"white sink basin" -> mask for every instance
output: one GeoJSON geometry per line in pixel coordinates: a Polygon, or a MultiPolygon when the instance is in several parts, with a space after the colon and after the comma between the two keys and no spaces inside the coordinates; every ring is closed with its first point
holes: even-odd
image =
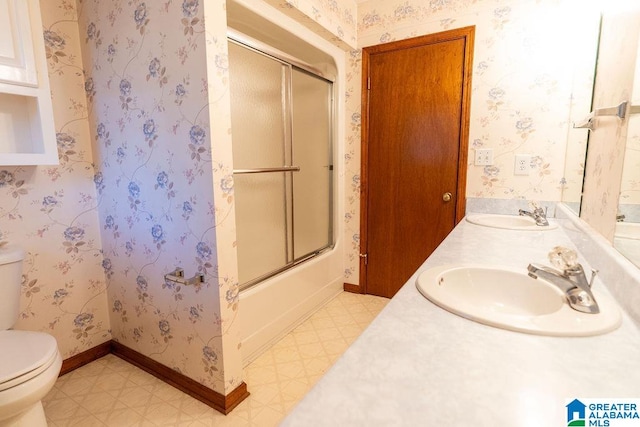
{"type": "Polygon", "coordinates": [[[615,248],[633,263],[640,266],[640,223],[618,222],[616,224],[613,242],[615,248]]]}
{"type": "Polygon", "coordinates": [[[557,228],[558,224],[549,220],[549,226],[538,226],[533,218],[525,216],[490,214],[471,214],[465,217],[467,221],[474,224],[483,226],[496,228],[517,230],[530,231],[543,231],[557,228]]]}
{"type": "Polygon", "coordinates": [[[562,291],[544,280],[531,278],[527,275],[525,266],[522,271],[498,267],[491,267],[479,265],[449,265],[432,268],[420,274],[416,284],[419,291],[432,302],[448,311],[468,319],[494,327],[533,334],[555,336],[589,336],[607,333],[619,327],[621,320],[620,311],[613,300],[597,292],[593,292],[600,309],[600,313],[594,314],[583,313],[570,308],[562,291]]]}
{"type": "Polygon", "coordinates": [[[620,222],[616,222],[614,238],[619,238],[636,240],[640,240],[640,223],[620,222]]]}

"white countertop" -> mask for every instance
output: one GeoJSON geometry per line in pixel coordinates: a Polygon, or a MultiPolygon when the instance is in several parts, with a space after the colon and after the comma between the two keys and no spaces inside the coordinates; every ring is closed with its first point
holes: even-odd
{"type": "MultiPolygon", "coordinates": [[[[575,398],[640,398],[640,330],[624,312],[621,328],[605,335],[585,338],[561,338],[529,335],[490,327],[459,317],[436,306],[418,292],[414,283],[419,273],[431,267],[451,263],[476,263],[516,267],[525,272],[528,264],[534,262],[549,265],[546,254],[556,245],[576,248],[563,229],[529,232],[495,229],[471,224],[463,220],[400,290],[366,330],[284,420],[282,426],[444,426],[448,427],[493,426],[544,427],[566,425],[566,404],[575,398]]],[[[593,289],[609,293],[597,278],[593,289]]],[[[581,256],[580,261],[588,272],[590,266],[581,256]]]]}

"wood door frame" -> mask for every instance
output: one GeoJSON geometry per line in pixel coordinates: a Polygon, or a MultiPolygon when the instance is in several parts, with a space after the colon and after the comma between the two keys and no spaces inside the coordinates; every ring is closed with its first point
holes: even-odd
{"type": "MultiPolygon", "coordinates": [[[[362,52],[361,123],[361,177],[360,200],[360,255],[368,245],[368,204],[369,188],[368,184],[369,98],[369,83],[370,55],[432,44],[459,39],[465,40],[461,115],[460,128],[455,214],[455,224],[464,219],[466,207],[466,188],[469,130],[471,99],[471,80],[473,68],[473,56],[475,32],[475,26],[461,28],[363,48],[362,52]]],[[[360,276],[360,293],[367,293],[367,258],[360,256],[359,272],[360,276]]]]}

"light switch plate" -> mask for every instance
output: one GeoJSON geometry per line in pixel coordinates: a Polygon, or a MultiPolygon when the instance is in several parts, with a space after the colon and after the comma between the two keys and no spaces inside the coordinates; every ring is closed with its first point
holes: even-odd
{"type": "Polygon", "coordinates": [[[493,164],[493,149],[475,149],[475,159],[474,164],[477,166],[484,166],[493,164]]]}

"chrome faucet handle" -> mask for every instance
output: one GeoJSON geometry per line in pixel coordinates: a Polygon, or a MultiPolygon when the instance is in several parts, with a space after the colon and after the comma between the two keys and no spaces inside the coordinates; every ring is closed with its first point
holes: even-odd
{"type": "Polygon", "coordinates": [[[591,277],[588,284],[589,286],[589,288],[591,288],[594,282],[595,278],[597,275],[599,271],[595,269],[590,270],[592,271],[591,277]]]}
{"type": "Polygon", "coordinates": [[[546,216],[546,208],[544,208],[540,205],[538,201],[529,201],[528,204],[530,208],[532,211],[537,213],[537,214],[546,216]]]}
{"type": "Polygon", "coordinates": [[[577,261],[577,254],[574,250],[564,247],[560,246],[556,246],[549,252],[548,257],[550,261],[555,267],[560,269],[563,271],[574,268],[579,265],[577,261]]]}

